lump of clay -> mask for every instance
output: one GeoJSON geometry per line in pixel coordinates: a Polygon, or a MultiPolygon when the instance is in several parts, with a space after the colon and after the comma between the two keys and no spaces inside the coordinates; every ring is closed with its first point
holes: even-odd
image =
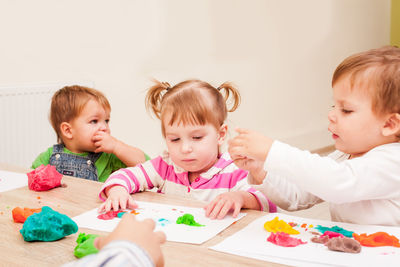
{"type": "Polygon", "coordinates": [[[19,223],[24,223],[28,217],[35,213],[41,212],[41,208],[36,209],[32,209],[24,207],[23,209],[19,207],[17,207],[12,210],[12,214],[14,222],[19,223]]]}
{"type": "Polygon", "coordinates": [[[320,225],[318,225],[314,228],[317,230],[322,233],[326,233],[324,232],[329,231],[339,233],[345,236],[350,238],[352,237],[354,232],[352,231],[347,230],[338,226],[329,227],[325,227],[320,225]]]}
{"type": "Polygon", "coordinates": [[[276,233],[271,233],[267,240],[268,241],[277,245],[285,247],[294,247],[302,244],[306,244],[308,242],[303,242],[301,239],[290,237],[290,235],[284,232],[278,232],[276,233]]]}
{"type": "Polygon", "coordinates": [[[353,235],[354,239],[355,239],[360,242],[361,245],[371,247],[385,246],[389,246],[400,247],[399,239],[394,236],[389,234],[385,232],[377,232],[372,234],[368,235],[366,233],[359,235],[358,236],[355,232],[353,235]]]}
{"type": "Polygon", "coordinates": [[[344,237],[344,235],[340,233],[331,231],[326,231],[321,235],[324,236],[328,236],[329,238],[330,240],[330,238],[339,237],[344,237]]]}
{"type": "Polygon", "coordinates": [[[95,239],[100,235],[90,234],[80,233],[76,241],[77,245],[74,250],[74,254],[77,258],[81,258],[85,256],[90,254],[94,254],[98,252],[98,250],[95,246],[94,243],[95,239]]]}
{"type": "Polygon", "coordinates": [[[27,172],[28,180],[28,186],[30,190],[39,191],[45,191],[61,185],[62,174],[59,173],[54,166],[50,165],[40,165],[39,167],[28,173],[27,172]]]}
{"type": "Polygon", "coordinates": [[[78,228],[77,224],[66,215],[65,215],[53,210],[47,206],[43,206],[41,213],[35,213],[27,218],[20,231],[25,241],[54,241],[63,238],[63,237],[77,232],[78,228]]]}
{"type": "Polygon", "coordinates": [[[329,241],[329,237],[325,235],[326,236],[315,236],[311,238],[311,241],[315,243],[320,243],[324,244],[328,242],[329,241]]]}
{"type": "Polygon", "coordinates": [[[176,224],[185,224],[191,226],[205,226],[198,223],[194,220],[194,216],[190,214],[184,214],[184,215],[177,218],[176,224]]]}
{"type": "Polygon", "coordinates": [[[361,249],[361,247],[360,243],[356,240],[350,238],[344,237],[335,237],[330,239],[324,244],[331,250],[344,252],[351,253],[360,253],[361,249]]]}
{"type": "Polygon", "coordinates": [[[264,227],[264,229],[268,231],[273,233],[282,232],[289,234],[299,234],[299,231],[296,230],[292,228],[292,226],[287,223],[283,220],[279,220],[279,217],[275,217],[274,219],[269,221],[265,222],[264,227]]]}
{"type": "Polygon", "coordinates": [[[117,211],[111,210],[107,212],[99,215],[96,217],[99,219],[106,220],[110,220],[118,216],[119,213],[121,213],[121,211],[117,211]]]}

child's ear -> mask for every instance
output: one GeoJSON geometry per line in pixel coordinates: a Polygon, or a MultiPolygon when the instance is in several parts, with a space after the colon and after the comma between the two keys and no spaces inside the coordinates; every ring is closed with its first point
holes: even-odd
{"type": "Polygon", "coordinates": [[[68,139],[72,139],[72,127],[70,123],[66,122],[62,122],[60,125],[60,129],[62,136],[68,139]]]}
{"type": "Polygon", "coordinates": [[[400,114],[398,113],[393,113],[387,118],[384,125],[382,129],[382,134],[385,136],[398,135],[400,132],[400,114]]]}
{"type": "Polygon", "coordinates": [[[223,144],[226,137],[227,136],[228,128],[226,124],[224,124],[220,127],[219,131],[218,144],[221,145],[223,144]]]}

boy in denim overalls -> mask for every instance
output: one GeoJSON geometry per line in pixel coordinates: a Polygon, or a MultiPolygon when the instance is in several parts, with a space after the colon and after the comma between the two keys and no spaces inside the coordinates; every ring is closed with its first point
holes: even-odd
{"type": "Polygon", "coordinates": [[[56,92],[52,98],[50,114],[50,121],[57,135],[58,143],[39,155],[33,163],[31,168],[36,168],[42,164],[47,165],[47,164],[54,165],[58,171],[62,174],[91,180],[104,182],[113,171],[130,166],[134,166],[145,161],[150,158],[144,152],[137,148],[127,145],[110,135],[109,121],[111,108],[109,102],[103,94],[95,89],[75,85],[64,87],[56,92]]]}

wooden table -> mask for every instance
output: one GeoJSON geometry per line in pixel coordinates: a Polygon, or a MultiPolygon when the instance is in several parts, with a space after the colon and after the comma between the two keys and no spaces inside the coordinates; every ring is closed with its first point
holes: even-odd
{"type": "MultiPolygon", "coordinates": [[[[75,259],[73,251],[76,245],[76,239],[79,232],[102,234],[106,233],[88,229],[80,229],[74,234],[53,242],[25,242],[19,232],[22,227],[21,223],[14,223],[12,217],[12,208],[20,207],[38,208],[47,205],[59,212],[67,215],[71,218],[99,206],[101,202],[97,196],[102,183],[64,176],[61,182],[67,186],[41,192],[32,191],[25,187],[0,193],[0,266],[57,266],[75,259]]],[[[283,265],[223,253],[208,249],[244,227],[266,213],[252,210],[246,210],[247,215],[243,218],[203,244],[197,245],[174,242],[166,242],[162,248],[164,254],[166,266],[281,266],[283,265]]],[[[196,201],[189,201],[183,198],[149,192],[135,193],[134,199],[142,201],[156,202],[167,204],[195,207],[203,207],[203,203],[196,201]]],[[[26,172],[27,170],[0,164],[0,169],[19,172],[26,172]]]]}

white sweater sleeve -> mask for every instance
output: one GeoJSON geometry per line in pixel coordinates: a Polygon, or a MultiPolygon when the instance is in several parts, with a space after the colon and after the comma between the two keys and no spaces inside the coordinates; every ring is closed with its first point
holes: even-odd
{"type": "Polygon", "coordinates": [[[117,240],[111,242],[96,254],[92,254],[84,257],[80,259],[63,265],[62,267],[96,267],[100,266],[107,267],[121,266],[132,267],[153,267],[155,266],[152,260],[149,256],[147,252],[140,247],[134,243],[127,241],[121,240],[117,240]]]}
{"type": "Polygon", "coordinates": [[[319,203],[324,201],[314,195],[302,190],[297,186],[286,179],[275,174],[268,173],[268,174],[262,185],[255,187],[267,196],[274,203],[279,207],[285,210],[290,211],[294,211],[309,208],[319,203]]]}
{"type": "Polygon", "coordinates": [[[364,200],[396,198],[400,196],[400,145],[397,143],[384,145],[374,148],[361,157],[341,162],[338,162],[329,157],[322,157],[316,154],[312,154],[307,151],[303,151],[278,141],[274,141],[264,165],[264,169],[268,172],[265,183],[270,187],[274,187],[276,191],[282,193],[287,202],[297,200],[298,205],[308,205],[307,201],[316,201],[312,195],[328,202],[339,204],[364,200]]]}

